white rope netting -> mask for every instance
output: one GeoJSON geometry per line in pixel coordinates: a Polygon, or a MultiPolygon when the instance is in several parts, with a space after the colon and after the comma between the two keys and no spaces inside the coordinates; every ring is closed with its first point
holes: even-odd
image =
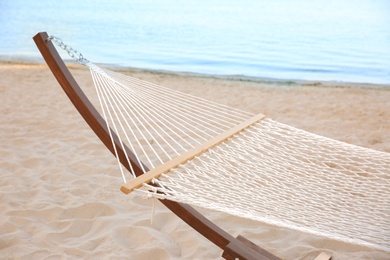
{"type": "MultiPolygon", "coordinates": [[[[154,197],[186,203],[305,232],[388,251],[390,251],[390,154],[347,144],[306,132],[277,122],[270,119],[264,119],[240,132],[225,141],[155,179],[152,184],[145,184],[135,192],[146,198],[154,197]]],[[[224,132],[253,116],[253,114],[224,106],[124,75],[100,68],[91,63],[87,63],[95,83],[102,114],[111,129],[116,132],[124,144],[133,151],[137,159],[151,169],[170,160],[224,132]]],[[[124,183],[128,179],[126,171],[120,166],[124,183]]]]}

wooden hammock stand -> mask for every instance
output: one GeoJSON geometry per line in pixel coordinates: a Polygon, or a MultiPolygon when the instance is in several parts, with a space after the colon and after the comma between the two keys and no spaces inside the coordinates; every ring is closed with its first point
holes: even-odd
{"type": "MultiPolygon", "coordinates": [[[[115,153],[106,123],[98,112],[83,92],[73,77],[60,56],[52,42],[48,40],[49,36],[46,32],[42,32],[35,35],[33,38],[38,48],[47,64],[57,80],[73,104],[84,119],[107,148],[115,155],[115,153]]],[[[226,259],[231,259],[276,260],[280,259],[269,252],[259,247],[242,236],[234,237],[229,234],[216,225],[189,205],[168,200],[159,200],[169,209],[189,225],[210,241],[223,250],[222,257],[226,259]]],[[[118,155],[120,161],[125,168],[131,170],[122,147],[125,149],[132,167],[138,177],[143,174],[142,170],[133,153],[125,146],[121,144],[116,134],[111,130],[118,155]]],[[[147,169],[144,164],[142,168],[147,169]]]]}

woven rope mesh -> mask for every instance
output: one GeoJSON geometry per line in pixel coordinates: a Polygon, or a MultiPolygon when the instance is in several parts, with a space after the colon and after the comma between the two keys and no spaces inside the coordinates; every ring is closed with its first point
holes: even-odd
{"type": "Polygon", "coordinates": [[[242,132],[220,145],[155,180],[162,188],[144,185],[155,197],[168,199],[226,212],[233,215],[257,220],[343,241],[389,250],[390,246],[390,191],[390,154],[350,145],[308,133],[279,123],[266,118],[265,120],[242,132]]]}

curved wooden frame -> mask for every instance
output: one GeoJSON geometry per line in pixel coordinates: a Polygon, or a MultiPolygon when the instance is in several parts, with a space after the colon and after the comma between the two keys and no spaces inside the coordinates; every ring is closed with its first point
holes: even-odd
{"type": "MultiPolygon", "coordinates": [[[[73,104],[84,119],[107,148],[115,155],[114,148],[106,124],[104,120],[83,92],[73,77],[52,43],[48,40],[49,36],[46,32],[42,32],[35,35],[33,38],[38,48],[50,69],[61,86],[73,104]]],[[[264,250],[243,237],[239,236],[236,238],[230,235],[205,217],[189,205],[166,200],[159,200],[169,209],[193,228],[223,250],[222,256],[226,259],[279,259],[279,258],[264,250]]],[[[115,134],[111,129],[119,159],[123,166],[129,170],[129,165],[125,154],[122,149],[122,145],[115,134]]],[[[126,147],[124,147],[131,163],[132,168],[134,169],[137,176],[142,174],[141,167],[138,163],[133,153],[126,147]]],[[[145,165],[142,166],[147,169],[145,165]]]]}

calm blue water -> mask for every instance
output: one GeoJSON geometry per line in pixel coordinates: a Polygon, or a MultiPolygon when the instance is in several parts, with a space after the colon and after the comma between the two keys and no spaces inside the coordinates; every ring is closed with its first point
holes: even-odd
{"type": "Polygon", "coordinates": [[[31,38],[39,31],[46,31],[61,38],[67,43],[83,53],[85,57],[97,63],[107,63],[115,65],[152,69],[226,75],[240,75],[266,78],[320,80],[330,80],[351,82],[390,83],[390,0],[272,0],[246,0],[242,1],[216,0],[159,1],[115,0],[106,1],[86,0],[51,1],[47,0],[34,1],[24,0],[0,0],[0,58],[5,59],[15,58],[38,59],[40,56],[31,38]]]}

